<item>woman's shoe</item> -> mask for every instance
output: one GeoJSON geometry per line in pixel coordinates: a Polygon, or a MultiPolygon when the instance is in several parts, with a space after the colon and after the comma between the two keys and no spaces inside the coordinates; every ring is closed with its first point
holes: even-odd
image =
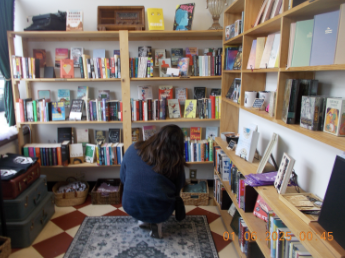
{"type": "Polygon", "coordinates": [[[151,224],[151,230],[150,235],[152,238],[156,238],[160,239],[163,238],[162,227],[162,223],[157,223],[159,224],[151,224]]]}
{"type": "Polygon", "coordinates": [[[139,227],[143,229],[150,229],[151,228],[151,224],[149,223],[144,222],[139,220],[138,223],[139,227]]]}

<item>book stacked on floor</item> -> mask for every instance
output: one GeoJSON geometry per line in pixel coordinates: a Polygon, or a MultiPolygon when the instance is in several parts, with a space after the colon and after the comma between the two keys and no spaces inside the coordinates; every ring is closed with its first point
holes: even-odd
{"type": "Polygon", "coordinates": [[[314,16],[314,19],[294,22],[290,24],[290,35],[288,56],[287,67],[317,66],[322,65],[345,64],[345,55],[342,49],[345,33],[345,4],[341,4],[340,10],[319,14],[314,16]]]}
{"type": "Polygon", "coordinates": [[[195,118],[198,116],[199,119],[219,119],[221,111],[221,96],[215,96],[221,94],[220,89],[211,89],[211,93],[209,98],[206,98],[206,87],[194,87],[194,99],[188,99],[188,89],[184,88],[175,88],[175,99],[174,96],[174,90],[173,86],[159,86],[158,99],[152,99],[152,86],[138,86],[138,100],[131,99],[132,122],[134,121],[164,120],[168,118],[172,119],[177,118],[195,118]]]}

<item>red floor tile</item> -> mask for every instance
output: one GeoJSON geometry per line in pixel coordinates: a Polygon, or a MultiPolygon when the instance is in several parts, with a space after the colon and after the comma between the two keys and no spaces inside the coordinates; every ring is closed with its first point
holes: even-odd
{"type": "Polygon", "coordinates": [[[223,236],[221,236],[218,234],[211,231],[214,242],[218,253],[223,249],[229,244],[231,243],[231,240],[225,241],[223,238],[223,236]]]}
{"type": "Polygon", "coordinates": [[[79,205],[73,206],[74,208],[79,209],[80,209],[86,206],[91,204],[91,196],[89,195],[84,203],[79,205]]]}
{"type": "Polygon", "coordinates": [[[71,243],[73,239],[71,236],[64,232],[62,233],[32,246],[45,258],[53,258],[66,252],[71,243]]]}
{"type": "Polygon", "coordinates": [[[102,216],[129,216],[128,214],[118,209],[116,210],[102,216]]]}
{"type": "Polygon", "coordinates": [[[62,229],[65,230],[72,228],[81,224],[86,216],[86,215],[82,213],[79,211],[75,211],[62,216],[61,216],[51,220],[54,223],[62,229]]]}
{"type": "Polygon", "coordinates": [[[196,208],[191,211],[185,214],[188,215],[206,215],[207,217],[208,222],[209,224],[212,223],[212,222],[220,217],[221,216],[214,213],[207,211],[201,208],[198,207],[196,208]]]}

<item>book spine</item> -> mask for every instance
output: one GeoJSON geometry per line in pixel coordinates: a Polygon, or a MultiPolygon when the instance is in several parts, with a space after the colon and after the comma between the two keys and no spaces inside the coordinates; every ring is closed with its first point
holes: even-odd
{"type": "Polygon", "coordinates": [[[32,101],[33,109],[33,114],[34,122],[35,122],[39,121],[37,119],[37,104],[36,100],[34,100],[32,101]]]}
{"type": "Polygon", "coordinates": [[[94,59],[92,58],[90,58],[91,76],[90,78],[96,78],[95,72],[95,68],[94,59]]]}
{"type": "Polygon", "coordinates": [[[56,149],[57,157],[57,165],[62,165],[62,156],[61,147],[57,147],[56,149]]]}
{"type": "Polygon", "coordinates": [[[205,161],[209,161],[209,143],[207,142],[204,143],[205,147],[205,161]]]}
{"type": "Polygon", "coordinates": [[[53,164],[54,166],[58,165],[57,156],[57,152],[56,148],[52,148],[53,156],[53,164]]]}
{"type": "Polygon", "coordinates": [[[185,150],[184,154],[185,158],[185,161],[188,162],[189,161],[188,157],[189,159],[188,148],[188,141],[185,141],[184,144],[185,150]]]}
{"type": "Polygon", "coordinates": [[[110,59],[110,78],[116,78],[116,73],[117,71],[116,66],[115,64],[117,60],[116,56],[115,54],[113,58],[112,56],[110,59]]]}
{"type": "Polygon", "coordinates": [[[109,150],[110,146],[105,146],[106,156],[106,161],[107,161],[106,165],[110,165],[110,154],[109,150]]]}
{"type": "Polygon", "coordinates": [[[206,160],[204,159],[205,153],[204,144],[203,143],[198,145],[200,145],[200,161],[202,161],[202,162],[206,160]]]}
{"type": "Polygon", "coordinates": [[[62,165],[64,166],[68,166],[69,162],[69,147],[68,143],[66,146],[66,144],[62,144],[61,147],[61,157],[62,165]]]}
{"type": "Polygon", "coordinates": [[[28,157],[34,157],[34,154],[33,149],[35,148],[31,147],[28,147],[28,157]]]}
{"type": "Polygon", "coordinates": [[[79,57],[79,61],[80,67],[81,78],[85,78],[84,72],[83,61],[82,57],[79,57]]]}
{"type": "Polygon", "coordinates": [[[142,105],[143,107],[142,100],[140,100],[138,101],[139,105],[139,121],[142,121],[143,120],[143,116],[142,113],[143,115],[143,110],[142,105]]]}
{"type": "Polygon", "coordinates": [[[215,96],[215,119],[219,119],[219,96],[215,96]]]}
{"type": "Polygon", "coordinates": [[[188,159],[190,162],[192,158],[191,149],[191,144],[189,136],[188,138],[188,144],[187,142],[188,148],[188,159]]]}
{"type": "Polygon", "coordinates": [[[142,120],[147,121],[148,121],[148,112],[147,101],[143,101],[143,115],[144,119],[142,120]]]}
{"type": "Polygon", "coordinates": [[[53,159],[52,148],[46,148],[48,149],[49,161],[49,165],[52,166],[53,164],[53,159]]]}
{"type": "Polygon", "coordinates": [[[106,73],[106,62],[105,58],[101,58],[101,68],[102,78],[107,78],[106,73]]]}
{"type": "Polygon", "coordinates": [[[47,148],[41,148],[42,153],[41,151],[41,154],[44,167],[45,166],[47,166],[46,149],[47,148]]]}
{"type": "Polygon", "coordinates": [[[100,145],[97,144],[95,149],[96,153],[96,162],[99,167],[100,165],[100,145]]]}
{"type": "Polygon", "coordinates": [[[101,166],[106,164],[103,162],[105,161],[104,158],[104,149],[101,145],[100,148],[99,162],[101,166]]]}

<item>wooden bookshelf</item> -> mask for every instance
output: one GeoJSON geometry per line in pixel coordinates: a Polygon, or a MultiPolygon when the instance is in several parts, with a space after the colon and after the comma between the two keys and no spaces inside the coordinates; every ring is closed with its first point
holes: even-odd
{"type": "Polygon", "coordinates": [[[223,181],[220,176],[218,172],[215,170],[214,172],[218,177],[229,195],[236,208],[240,215],[245,221],[247,225],[250,232],[253,233],[255,232],[257,236],[257,240],[256,241],[261,250],[263,254],[266,258],[270,258],[270,250],[267,245],[265,240],[266,238],[266,222],[254,216],[252,212],[245,212],[241,209],[240,208],[237,201],[236,196],[231,190],[230,188],[229,181],[223,181]]]}
{"type": "Polygon", "coordinates": [[[91,163],[83,162],[85,163],[77,164],[70,164],[67,166],[58,165],[56,166],[41,166],[42,169],[59,168],[89,168],[98,167],[102,168],[111,167],[119,167],[122,165],[108,165],[100,166],[96,164],[98,163],[91,163]]]}
{"type": "Polygon", "coordinates": [[[224,45],[226,45],[237,44],[235,45],[242,43],[243,39],[243,33],[239,35],[228,40],[224,42],[224,45]]]}
{"type": "Polygon", "coordinates": [[[191,76],[189,77],[159,77],[141,78],[131,78],[131,81],[175,81],[194,80],[221,80],[221,76],[191,76]]]}
{"type": "Polygon", "coordinates": [[[252,69],[254,70],[246,69],[242,70],[242,73],[270,73],[279,72],[279,68],[268,68],[266,69],[252,69]]]}
{"type": "Polygon", "coordinates": [[[57,121],[39,122],[22,122],[18,125],[27,125],[25,124],[32,125],[60,125],[65,124],[69,125],[88,124],[121,124],[124,122],[120,121],[89,121],[84,120],[80,121],[57,121]]]}
{"type": "Polygon", "coordinates": [[[59,78],[41,78],[37,79],[15,79],[12,81],[17,82],[23,81],[26,82],[47,82],[45,83],[52,82],[110,82],[119,81],[120,83],[121,79],[120,78],[116,78],[100,79],[94,79],[76,78],[69,79],[59,78]]]}
{"type": "MultiPolygon", "coordinates": [[[[336,250],[331,248],[327,245],[326,240],[321,239],[321,237],[293,211],[287,206],[279,200],[279,195],[273,186],[265,186],[261,187],[255,187],[255,189],[258,193],[279,217],[298,239],[302,231],[303,232],[311,232],[314,238],[309,241],[300,241],[312,255],[314,257],[335,257],[340,258],[341,256],[336,250]]],[[[255,161],[254,163],[250,163],[235,155],[235,152],[226,149],[227,145],[220,137],[216,137],[216,142],[227,155],[243,175],[255,174],[259,165],[259,161],[255,161]]],[[[266,229],[254,228],[250,226],[253,223],[257,227],[261,227],[256,224],[251,216],[247,217],[248,213],[244,213],[242,209],[239,208],[234,194],[232,193],[228,182],[223,182],[216,170],[215,173],[222,182],[230,197],[235,203],[236,207],[251,231],[255,231],[259,234],[260,230],[265,233],[266,229]]],[[[263,244],[258,242],[258,245],[265,255],[265,257],[269,258],[271,255],[266,256],[265,248],[263,244]]],[[[297,192],[294,187],[288,187],[287,193],[297,192]]],[[[257,219],[253,214],[254,219],[257,219]]]]}
{"type": "Polygon", "coordinates": [[[190,31],[128,31],[128,39],[131,41],[162,41],[191,40],[222,40],[223,30],[205,30],[195,31],[190,31]]]}

